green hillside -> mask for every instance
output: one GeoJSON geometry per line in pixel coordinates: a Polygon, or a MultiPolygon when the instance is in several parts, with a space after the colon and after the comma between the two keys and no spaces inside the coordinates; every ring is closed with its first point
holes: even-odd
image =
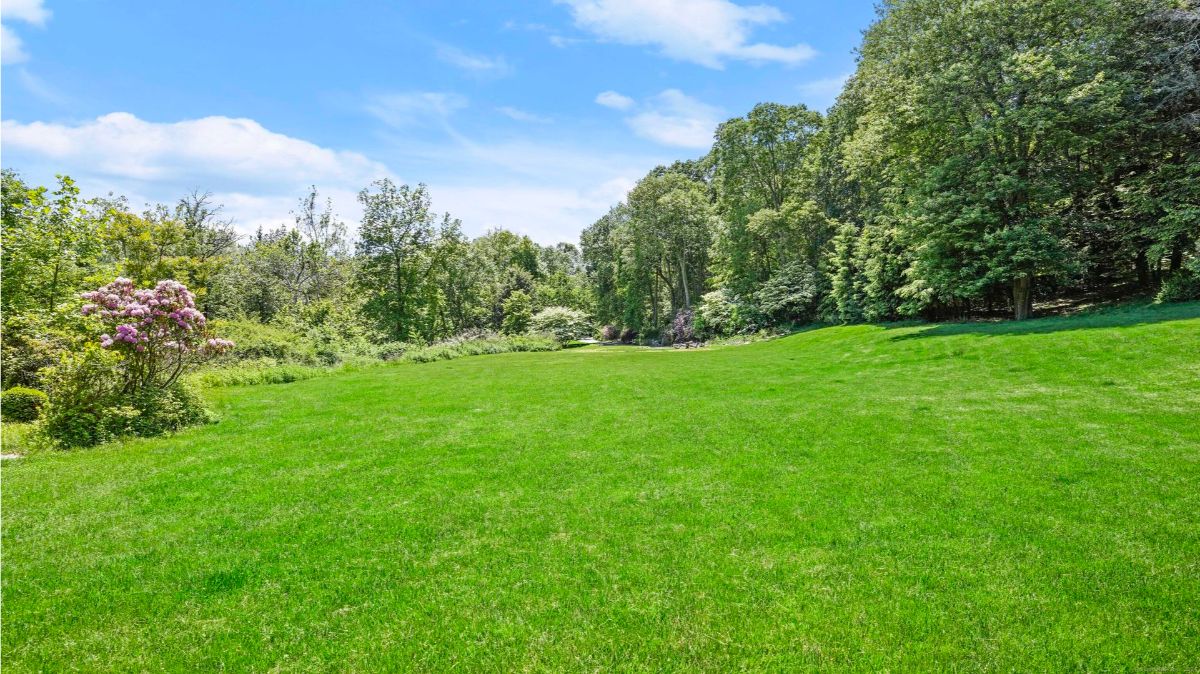
{"type": "Polygon", "coordinates": [[[1187,670],[1200,664],[1200,302],[1013,323],[832,327],[756,344],[688,350],[600,347],[379,367],[284,385],[219,389],[210,394],[222,421],[176,435],[76,452],[44,452],[5,462],[3,470],[3,646],[5,670],[259,670],[787,670],[792,669],[1187,670]]]}

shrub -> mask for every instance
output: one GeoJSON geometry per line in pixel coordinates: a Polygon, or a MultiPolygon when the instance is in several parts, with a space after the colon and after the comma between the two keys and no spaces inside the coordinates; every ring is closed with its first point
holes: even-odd
{"type": "Polygon", "coordinates": [[[1196,300],[1200,300],[1200,262],[1196,262],[1191,265],[1178,270],[1165,279],[1155,299],[1156,303],[1182,302],[1196,300]]]}
{"type": "Polygon", "coordinates": [[[189,426],[209,423],[213,420],[211,413],[199,395],[191,388],[181,382],[176,382],[166,389],[150,388],[144,389],[132,397],[129,405],[139,413],[131,419],[125,431],[129,434],[142,437],[149,437],[180,430],[189,426]]]}
{"type": "Polygon", "coordinates": [[[387,361],[398,360],[414,347],[410,344],[405,342],[395,341],[391,341],[377,345],[374,350],[374,356],[380,360],[387,361]]]}
{"type": "Polygon", "coordinates": [[[120,389],[120,355],[89,344],[79,353],[63,355],[57,365],[46,370],[45,378],[49,400],[39,424],[39,431],[51,444],[62,447],[81,447],[93,445],[115,437],[116,427],[123,425],[123,419],[137,411],[118,402],[120,389]]]}
{"type": "Polygon", "coordinates": [[[561,342],[565,342],[589,337],[592,333],[593,327],[584,312],[561,306],[552,306],[544,309],[533,316],[530,325],[535,332],[551,334],[561,342]]]}
{"type": "Polygon", "coordinates": [[[265,358],[252,361],[243,361],[235,365],[207,368],[194,373],[188,380],[202,387],[220,387],[262,384],[278,384],[295,382],[320,376],[333,372],[335,368],[287,363],[279,363],[273,359],[265,358]]]}
{"type": "Polygon", "coordinates": [[[121,387],[122,357],[118,354],[90,345],[81,352],[64,356],[57,365],[46,372],[49,400],[37,431],[50,445],[65,448],[87,447],[125,436],[149,437],[211,420],[211,415],[197,394],[191,389],[177,382],[165,388],[146,387],[133,392],[122,392],[121,387]]]}
{"type": "Polygon", "coordinates": [[[0,393],[0,416],[4,421],[17,422],[31,422],[37,420],[43,407],[47,401],[47,396],[44,392],[30,388],[17,386],[0,393]]]}
{"type": "Polygon", "coordinates": [[[623,343],[629,344],[635,341],[638,336],[638,332],[631,328],[625,328],[621,331],[620,340],[623,343]]]}
{"type": "Polygon", "coordinates": [[[784,265],[772,275],[754,295],[754,303],[758,313],[769,322],[776,323],[797,321],[808,322],[815,317],[821,294],[821,279],[818,271],[803,262],[795,262],[784,265]]]}
{"type": "Polygon", "coordinates": [[[549,351],[561,349],[561,343],[554,337],[547,335],[518,335],[508,336],[491,333],[468,333],[452,339],[436,343],[426,347],[414,349],[405,354],[404,359],[414,362],[423,363],[452,359],[466,356],[492,354],[511,352],[549,351]]]}
{"type": "Polygon", "coordinates": [[[662,335],[664,344],[669,344],[691,342],[696,340],[696,334],[694,328],[694,312],[690,309],[682,309],[677,312],[670,325],[664,330],[662,335]]]}
{"type": "Polygon", "coordinates": [[[3,320],[2,333],[3,352],[0,361],[3,387],[24,386],[42,389],[41,370],[55,364],[62,353],[77,350],[90,340],[89,327],[90,319],[80,316],[76,310],[64,306],[47,314],[6,312],[3,320]]]}
{"type": "Polygon", "coordinates": [[[722,336],[755,331],[764,323],[763,319],[759,311],[753,304],[743,301],[727,289],[721,288],[703,295],[696,313],[694,326],[697,333],[706,336],[722,336]]]}
{"type": "Polygon", "coordinates": [[[621,332],[618,327],[611,325],[604,325],[600,332],[601,340],[610,342],[618,340],[620,338],[621,332]]]}
{"type": "Polygon", "coordinates": [[[215,328],[235,342],[235,346],[220,359],[224,362],[228,362],[268,358],[281,362],[315,365],[322,360],[312,342],[302,334],[278,325],[260,323],[249,320],[213,321],[215,328]]]}
{"type": "Polygon", "coordinates": [[[96,315],[109,331],[100,336],[100,347],[122,354],[119,370],[123,393],[138,393],[146,389],[169,390],[188,366],[208,357],[229,351],[235,346],[231,341],[208,335],[205,316],[195,308],[194,296],[184,285],[172,280],[159,281],[153,289],[135,289],[133,281],[119,277],[113,282],[95,291],[84,293],[80,297],[87,302],[80,311],[84,315],[96,315]]]}
{"type": "Polygon", "coordinates": [[[100,336],[99,345],[90,344],[77,352],[65,354],[44,374],[49,401],[38,431],[52,444],[63,447],[85,447],[126,435],[152,436],[210,420],[210,415],[196,395],[178,382],[188,367],[211,356],[229,351],[234,346],[232,342],[209,335],[204,315],[195,308],[193,295],[183,285],[171,280],[160,281],[154,289],[136,289],[129,279],[119,278],[111,284],[80,296],[86,303],[80,313],[93,318],[108,330],[100,336]]]}
{"type": "Polygon", "coordinates": [[[514,290],[503,303],[503,317],[500,329],[506,334],[519,334],[528,330],[532,320],[532,304],[529,295],[521,290],[514,290]]]}

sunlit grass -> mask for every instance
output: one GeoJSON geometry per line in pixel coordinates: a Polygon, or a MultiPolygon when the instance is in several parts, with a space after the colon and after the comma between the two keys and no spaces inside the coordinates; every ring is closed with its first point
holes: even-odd
{"type": "Polygon", "coordinates": [[[1200,665],[1200,303],[1022,323],[830,327],[763,343],[697,350],[596,347],[376,367],[288,384],[213,390],[221,423],[169,437],[70,453],[41,453],[3,464],[3,657],[6,670],[590,670],[739,669],[1178,670],[1200,665]]]}

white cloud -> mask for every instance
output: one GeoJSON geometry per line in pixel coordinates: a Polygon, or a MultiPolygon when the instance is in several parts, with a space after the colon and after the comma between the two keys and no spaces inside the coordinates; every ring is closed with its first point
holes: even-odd
{"type": "Polygon", "coordinates": [[[549,186],[521,182],[509,183],[459,185],[434,182],[429,186],[434,207],[438,210],[446,210],[463,221],[466,229],[471,235],[478,235],[489,229],[502,228],[529,236],[540,243],[548,244],[566,241],[577,243],[579,230],[593,222],[624,197],[628,187],[616,194],[607,181],[595,187],[549,186]]]}
{"type": "Polygon", "coordinates": [[[547,38],[549,43],[553,46],[557,48],[563,49],[575,44],[585,42],[585,40],[578,38],[570,38],[555,34],[553,34],[547,38]]]}
{"type": "Polygon", "coordinates": [[[8,24],[14,21],[24,22],[40,28],[44,27],[51,14],[44,6],[42,0],[4,0],[0,5],[0,64],[9,65],[29,61],[29,55],[20,36],[13,31],[8,24]]]}
{"type": "Polygon", "coordinates": [[[245,232],[257,225],[289,222],[288,212],[310,184],[314,184],[333,197],[342,214],[357,214],[352,194],[375,179],[391,175],[387,167],[358,153],[334,150],[268,130],[253,120],[215,116],[169,123],[150,122],[121,111],[78,124],[3,121],[0,127],[5,162],[31,171],[31,178],[45,180],[59,171],[76,177],[84,188],[99,194],[101,188],[149,200],[170,202],[194,188],[212,190],[245,232]]]}
{"type": "Polygon", "coordinates": [[[436,211],[447,210],[463,221],[465,232],[474,237],[495,226],[530,235],[539,243],[577,242],[579,232],[622,199],[635,181],[655,166],[670,161],[672,152],[626,154],[605,143],[595,147],[585,138],[570,136],[561,140],[546,137],[493,139],[470,137],[450,127],[445,139],[422,133],[392,134],[375,151],[393,167],[400,167],[403,173],[428,184],[436,211]]]}
{"type": "Polygon", "coordinates": [[[0,5],[0,20],[7,21],[22,21],[40,27],[44,26],[46,22],[51,16],[51,12],[45,8],[42,0],[5,0],[0,5]]]}
{"type": "Polygon", "coordinates": [[[29,60],[28,52],[24,49],[22,39],[6,25],[0,23],[0,63],[7,65],[21,63],[29,60]]]}
{"type": "Polygon", "coordinates": [[[814,80],[800,84],[797,88],[803,97],[804,102],[815,108],[827,108],[834,103],[852,74],[846,73],[842,75],[814,80]]]}
{"type": "Polygon", "coordinates": [[[766,5],[738,5],[727,0],[557,0],[570,7],[575,24],[603,39],[624,44],[657,46],[667,57],[720,69],[726,60],[741,60],[755,62],[775,62],[792,65],[806,61],[816,54],[813,48],[804,44],[788,46],[749,42],[753,27],[782,22],[788,18],[777,8],[766,5]]]}
{"type": "Polygon", "coordinates": [[[313,183],[334,202],[335,211],[354,228],[362,213],[355,194],[374,180],[384,177],[400,180],[388,166],[401,166],[409,180],[428,182],[435,206],[462,219],[467,233],[476,236],[491,227],[503,227],[529,235],[542,243],[577,240],[578,233],[621,199],[637,178],[669,156],[636,155],[564,145],[545,140],[473,141],[446,124],[448,136],[438,139],[419,129],[395,129],[372,151],[387,164],[354,152],[339,151],[268,130],[254,120],[217,117],[162,123],[143,120],[129,113],[114,113],[78,124],[1,122],[0,138],[7,165],[18,167],[29,181],[50,185],[56,172],[73,176],[87,195],[111,193],[128,196],[133,207],[155,202],[170,203],[194,189],[210,191],[243,233],[290,223],[297,201],[313,183]]]}
{"type": "Polygon", "coordinates": [[[640,107],[640,111],[626,118],[626,122],[637,135],[664,145],[696,149],[706,149],[712,145],[714,131],[721,119],[722,112],[719,108],[706,104],[675,89],[668,89],[644,102],[640,107]]]}
{"type": "Polygon", "coordinates": [[[602,92],[596,96],[595,102],[603,106],[618,110],[627,110],[633,107],[635,103],[633,99],[614,91],[609,90],[602,92]]]}
{"type": "Polygon", "coordinates": [[[494,57],[471,53],[452,45],[437,43],[435,53],[438,59],[444,62],[469,72],[480,75],[501,76],[511,74],[512,68],[502,56],[494,57]]]}
{"type": "Polygon", "coordinates": [[[524,122],[540,124],[545,124],[550,123],[554,120],[548,117],[532,113],[510,106],[501,106],[495,109],[502,114],[514,120],[524,122]]]}
{"type": "Polygon", "coordinates": [[[366,107],[368,113],[392,127],[402,127],[434,124],[439,125],[444,124],[445,120],[456,111],[468,106],[467,98],[455,93],[439,92],[406,92],[375,95],[368,100],[366,107]]]}

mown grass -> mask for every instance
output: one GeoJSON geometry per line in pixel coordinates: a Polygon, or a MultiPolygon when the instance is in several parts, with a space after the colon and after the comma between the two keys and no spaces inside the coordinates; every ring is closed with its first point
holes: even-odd
{"type": "Polygon", "coordinates": [[[390,670],[739,670],[1174,671],[1200,669],[1200,303],[1022,323],[830,327],[758,344],[699,350],[589,348],[367,369],[279,386],[213,390],[222,422],[176,435],[72,453],[41,453],[3,464],[3,664],[7,670],[385,671],[390,670]]]}

